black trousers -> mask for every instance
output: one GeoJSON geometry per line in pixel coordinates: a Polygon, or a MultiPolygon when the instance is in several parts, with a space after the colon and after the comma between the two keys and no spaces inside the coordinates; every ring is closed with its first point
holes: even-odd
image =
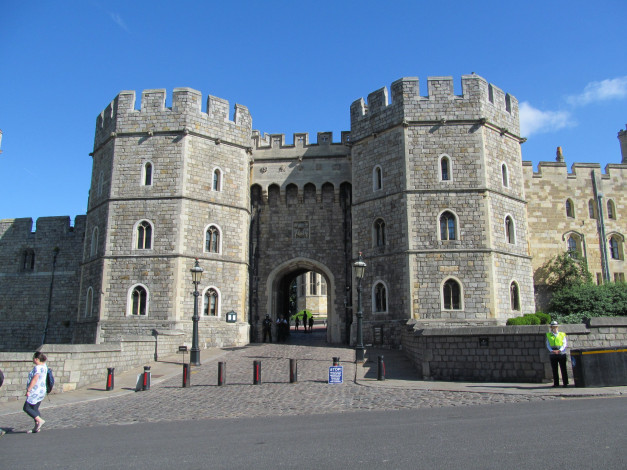
{"type": "Polygon", "coordinates": [[[25,402],[23,409],[24,413],[25,412],[34,419],[40,416],[39,407],[41,403],[41,401],[33,405],[27,402],[25,402]]]}
{"type": "Polygon", "coordinates": [[[569,383],[566,366],[567,356],[566,354],[556,354],[550,353],[550,359],[552,370],[554,385],[559,386],[558,363],[561,373],[562,377],[562,381],[564,385],[568,385],[569,383]]]}

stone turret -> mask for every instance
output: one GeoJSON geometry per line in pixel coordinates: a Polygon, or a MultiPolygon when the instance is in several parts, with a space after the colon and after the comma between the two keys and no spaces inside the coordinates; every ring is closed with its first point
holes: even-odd
{"type": "Polygon", "coordinates": [[[624,164],[627,164],[627,124],[626,126],[626,130],[620,130],[618,133],[618,137],[620,144],[621,149],[622,161],[620,161],[624,164]]]}

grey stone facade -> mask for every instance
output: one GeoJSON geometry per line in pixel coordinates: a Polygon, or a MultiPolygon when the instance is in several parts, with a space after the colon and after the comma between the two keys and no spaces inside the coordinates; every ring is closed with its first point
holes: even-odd
{"type": "MultiPolygon", "coordinates": [[[[368,266],[362,285],[365,344],[401,345],[403,327],[410,319],[421,327],[502,326],[507,318],[535,311],[533,256],[563,249],[563,229],[548,233],[542,225],[555,209],[544,209],[546,200],[552,197],[537,186],[537,178],[522,161],[517,100],[475,74],[462,77],[462,95],[454,95],[451,77],[431,77],[422,91],[416,78],[403,78],[384,88],[356,101],[350,107],[351,129],[334,142],[331,132],[320,132],[312,143],[308,134],[295,134],[290,145],[283,134],[266,135],[252,129],[252,117],[245,106],[236,105],[230,117],[228,102],[209,95],[204,111],[200,92],[186,88],[174,89],[171,107],[166,107],[166,90],[145,90],[137,110],[134,91],[122,91],[97,118],[87,216],[78,216],[74,229],[57,222],[54,230],[41,218],[32,234],[30,218],[0,222],[0,322],[3,326],[0,348],[37,347],[47,313],[51,250],[58,245],[58,272],[49,325],[50,342],[109,343],[124,337],[154,335],[159,331],[190,333],[193,299],[190,269],[197,258],[204,272],[200,286],[200,347],[241,345],[259,339],[263,317],[287,314],[289,284],[296,276],[312,270],[324,277],[327,285],[327,341],[334,343],[354,343],[357,294],[351,266],[361,251],[368,266]],[[35,250],[36,269],[21,272],[27,250],[35,250]],[[226,313],[236,312],[237,322],[226,322],[226,313]],[[534,225],[528,224],[530,208],[534,225]]],[[[625,243],[624,157],[603,180],[606,187],[618,188],[612,195],[618,217],[611,221],[611,235],[625,243]]],[[[567,191],[571,176],[555,175],[550,182],[567,191]]],[[[624,273],[624,258],[612,261],[613,270],[624,273]]]]}

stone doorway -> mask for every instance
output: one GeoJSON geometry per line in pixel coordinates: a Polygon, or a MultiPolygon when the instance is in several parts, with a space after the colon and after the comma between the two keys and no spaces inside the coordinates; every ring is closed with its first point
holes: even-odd
{"type": "MultiPolygon", "coordinates": [[[[280,316],[287,314],[290,310],[290,286],[293,290],[293,283],[298,277],[310,272],[317,273],[326,285],[326,343],[342,343],[343,339],[341,322],[337,312],[335,291],[336,287],[335,277],[326,266],[314,260],[305,258],[295,258],[278,266],[272,270],[268,277],[266,286],[267,292],[267,303],[266,310],[274,321],[280,316]]],[[[313,336],[319,337],[321,333],[321,326],[318,322],[314,328],[313,336]]],[[[296,341],[302,334],[292,336],[296,341]]]]}

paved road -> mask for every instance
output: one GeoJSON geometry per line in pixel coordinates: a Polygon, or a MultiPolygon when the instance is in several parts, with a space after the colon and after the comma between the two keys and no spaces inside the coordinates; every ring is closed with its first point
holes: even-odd
{"type": "Polygon", "coordinates": [[[558,468],[579,469],[601,468],[605,470],[624,469],[627,456],[625,437],[627,433],[627,397],[610,398],[554,400],[538,402],[401,410],[382,412],[378,411],[300,416],[281,416],[233,419],[201,419],[155,423],[142,423],[129,426],[96,426],[84,428],[48,430],[37,435],[9,434],[0,439],[1,468],[42,469],[40,462],[45,459],[47,468],[81,469],[120,468],[148,469],[175,468],[195,469],[284,468],[318,469],[323,468],[373,469],[390,468],[430,469],[447,468],[482,469],[547,469],[549,461],[555,461],[558,468]]]}
{"type": "MultiPolygon", "coordinates": [[[[428,408],[455,407],[488,404],[537,402],[562,399],[562,394],[545,385],[523,386],[502,383],[495,389],[489,384],[438,384],[406,379],[414,374],[409,363],[397,352],[388,350],[390,360],[386,360],[387,371],[394,379],[382,383],[376,381],[376,361],[356,368],[353,349],[328,347],[324,343],[324,333],[319,332],[312,334],[292,334],[292,340],[302,344],[258,344],[226,350],[203,351],[203,366],[193,368],[190,388],[181,388],[180,365],[161,363],[153,371],[164,373],[170,368],[170,377],[152,386],[149,391],[116,395],[97,389],[53,395],[42,406],[42,414],[46,422],[43,432],[58,429],[182,420],[195,420],[332,414],[376,410],[414,410],[428,408]],[[333,357],[339,357],[344,368],[344,384],[334,385],[327,384],[328,371],[333,357]],[[252,385],[253,360],[262,360],[262,385],[252,385]],[[226,362],[226,387],[217,387],[217,361],[226,362]],[[298,383],[289,384],[289,358],[298,360],[298,383]],[[81,394],[111,397],[92,401],[80,401],[81,394]]],[[[32,421],[21,411],[21,403],[0,404],[0,426],[9,433],[24,431],[32,427],[32,421]]],[[[574,389],[568,389],[568,393],[582,393],[574,389]]],[[[160,374],[154,373],[155,382],[160,374]]]]}

